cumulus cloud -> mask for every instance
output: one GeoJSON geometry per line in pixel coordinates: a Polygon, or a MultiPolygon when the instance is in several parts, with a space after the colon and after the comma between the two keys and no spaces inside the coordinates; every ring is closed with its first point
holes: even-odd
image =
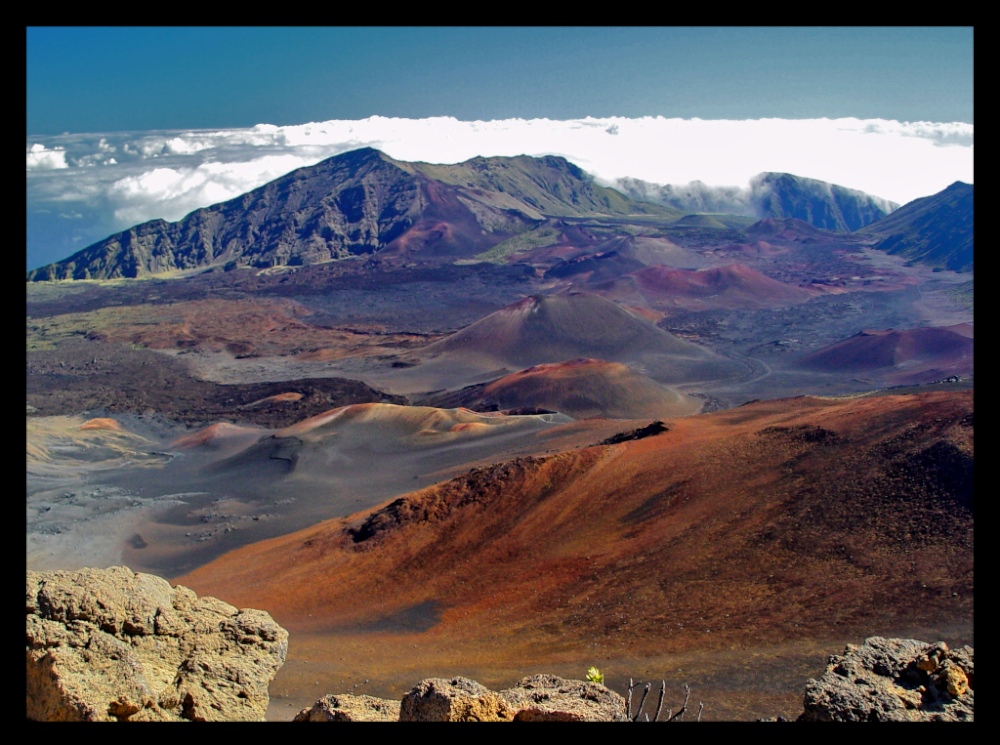
{"type": "MultiPolygon", "coordinates": [[[[28,215],[59,203],[87,216],[91,242],[150,218],[177,219],[194,209],[234,197],[292,170],[358,147],[373,146],[400,160],[454,164],[479,155],[562,155],[607,185],[624,178],[670,187],[692,199],[734,210],[748,198],[750,179],[764,171],[786,172],[845,186],[901,204],[939,191],[956,180],[973,181],[973,128],[971,124],[842,119],[777,120],[710,120],[655,117],[588,117],[574,120],[520,119],[463,122],[452,117],[408,119],[374,116],[364,120],[335,120],[288,126],[261,124],[247,129],[78,134],[31,138],[27,147],[28,215]]],[[[60,250],[47,230],[45,243],[51,252],[60,250]]],[[[29,219],[29,267],[35,238],[29,219]]],[[[44,260],[65,258],[59,253],[44,260]]]]}
{"type": "Polygon", "coordinates": [[[167,168],[163,167],[128,175],[115,181],[108,186],[107,195],[114,205],[114,219],[125,227],[150,219],[149,214],[171,221],[177,220],[195,209],[228,200],[300,167],[311,163],[312,159],[290,155],[270,155],[252,161],[231,163],[207,162],[194,167],[167,168]]]}
{"type": "Polygon", "coordinates": [[[68,168],[65,150],[59,147],[48,149],[43,145],[39,143],[34,143],[28,147],[26,155],[26,168],[28,171],[37,170],[47,170],[68,168]]]}

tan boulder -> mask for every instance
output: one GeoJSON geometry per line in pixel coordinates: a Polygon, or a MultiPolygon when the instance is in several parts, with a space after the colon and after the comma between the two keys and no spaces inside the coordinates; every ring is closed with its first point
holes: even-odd
{"type": "Polygon", "coordinates": [[[491,721],[512,721],[515,712],[501,695],[472,680],[460,676],[449,680],[438,678],[430,678],[421,681],[402,698],[399,721],[436,721],[440,722],[491,721]]]}
{"type": "Polygon", "coordinates": [[[199,597],[192,591],[152,575],[135,573],[125,567],[74,571],[26,572],[26,608],[27,718],[40,721],[262,721],[269,701],[268,685],[286,657],[288,634],[263,610],[239,609],[213,597],[199,597]]]}
{"type": "Polygon", "coordinates": [[[515,711],[513,721],[628,721],[625,710],[625,699],[619,694],[598,683],[578,680],[570,680],[551,675],[536,675],[524,678],[515,686],[499,692],[515,711]]]}
{"type": "Polygon", "coordinates": [[[807,683],[801,721],[974,721],[973,665],[974,649],[968,646],[952,650],[942,642],[931,644],[917,640],[870,637],[861,645],[848,644],[842,655],[831,655],[826,671],[822,676],[807,683]]]}
{"type": "Polygon", "coordinates": [[[336,694],[328,694],[320,699],[310,708],[303,709],[295,716],[293,722],[360,721],[394,722],[399,720],[401,703],[366,695],[336,694]]]}

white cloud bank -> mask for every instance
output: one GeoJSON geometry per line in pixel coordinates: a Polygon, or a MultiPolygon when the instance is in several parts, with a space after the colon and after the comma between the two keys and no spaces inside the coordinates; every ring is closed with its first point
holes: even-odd
{"type": "MultiPolygon", "coordinates": [[[[902,204],[938,192],[957,180],[973,182],[973,124],[849,119],[798,119],[718,120],[613,117],[555,120],[460,121],[450,117],[404,119],[375,116],[364,120],[336,120],[291,126],[258,125],[248,129],[69,135],[29,138],[27,145],[28,212],[67,202],[90,211],[94,242],[109,233],[154,218],[178,220],[193,209],[232,198],[292,170],[357,147],[373,146],[400,160],[454,164],[479,155],[562,155],[607,184],[625,176],[656,184],[687,184],[696,180],[711,186],[747,186],[751,178],[762,171],[787,172],[852,188],[902,204]]],[[[29,218],[29,267],[33,250],[32,223],[29,218]]],[[[45,231],[49,249],[54,251],[52,230],[45,231]]]]}

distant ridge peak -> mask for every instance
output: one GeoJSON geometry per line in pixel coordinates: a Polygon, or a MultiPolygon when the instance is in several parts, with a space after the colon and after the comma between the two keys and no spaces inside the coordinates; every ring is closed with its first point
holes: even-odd
{"type": "Polygon", "coordinates": [[[463,163],[449,165],[399,161],[372,147],[363,147],[335,155],[315,165],[300,168],[233,199],[194,211],[175,223],[156,219],[133,227],[87,247],[64,260],[28,273],[28,281],[130,278],[183,270],[252,268],[259,269],[316,264],[377,253],[399,259],[451,263],[458,259],[469,259],[550,219],[597,216],[646,215],[676,219],[677,211],[632,200],[613,189],[597,185],[589,175],[560,156],[477,157],[463,163]]]}

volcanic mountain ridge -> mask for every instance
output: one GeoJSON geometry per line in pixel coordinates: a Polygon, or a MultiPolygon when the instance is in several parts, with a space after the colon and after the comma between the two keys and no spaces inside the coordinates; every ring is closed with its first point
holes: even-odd
{"type": "Polygon", "coordinates": [[[747,215],[758,218],[794,218],[821,229],[842,232],[855,231],[890,214],[899,205],[860,191],[818,180],[778,172],[763,172],[753,178],[748,189],[733,187],[710,187],[698,181],[685,185],[657,185],[631,178],[619,179],[618,186],[632,198],[643,199],[670,206],[685,212],[747,215]]]}
{"type": "Polygon", "coordinates": [[[858,231],[862,235],[876,238],[875,248],[938,268],[962,272],[972,271],[974,266],[974,185],[956,181],[940,193],[912,201],[890,215],[858,231]]]}
{"type": "Polygon", "coordinates": [[[449,260],[475,255],[513,236],[540,225],[550,216],[645,215],[675,220],[680,214],[670,208],[631,200],[614,190],[596,185],[582,170],[560,157],[479,157],[454,166],[401,162],[369,147],[332,157],[314,166],[299,169],[239,197],[191,213],[178,222],[149,221],[90,246],[63,261],[27,273],[29,281],[60,279],[101,279],[144,276],[184,269],[295,266],[375,253],[449,260]]]}

